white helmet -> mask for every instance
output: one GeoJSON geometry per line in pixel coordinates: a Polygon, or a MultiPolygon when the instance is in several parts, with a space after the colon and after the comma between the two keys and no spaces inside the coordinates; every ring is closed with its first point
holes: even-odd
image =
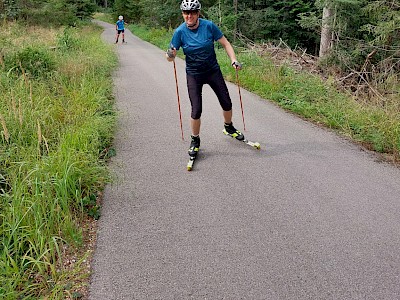
{"type": "Polygon", "coordinates": [[[184,0],[181,2],[180,9],[183,11],[194,11],[199,10],[201,9],[201,5],[199,1],[197,0],[184,0]]]}
{"type": "Polygon", "coordinates": [[[123,16],[121,14],[119,17],[119,20],[123,20],[123,16]]]}

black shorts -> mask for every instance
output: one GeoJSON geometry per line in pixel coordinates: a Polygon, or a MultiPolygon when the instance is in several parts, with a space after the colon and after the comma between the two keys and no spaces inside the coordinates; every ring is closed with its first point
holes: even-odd
{"type": "Polygon", "coordinates": [[[117,30],[118,34],[123,33],[124,33],[124,29],[120,30],[117,30]]]}
{"type": "Polygon", "coordinates": [[[224,79],[220,69],[218,68],[217,70],[210,73],[199,75],[191,75],[187,74],[187,84],[188,92],[191,104],[191,119],[200,119],[202,112],[202,89],[204,84],[208,84],[212,88],[216,95],[223,110],[226,111],[230,111],[232,108],[232,104],[230,96],[224,79]]]}

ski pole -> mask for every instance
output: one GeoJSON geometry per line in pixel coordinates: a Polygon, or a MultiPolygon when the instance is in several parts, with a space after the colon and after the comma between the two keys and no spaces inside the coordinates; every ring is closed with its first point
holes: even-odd
{"type": "Polygon", "coordinates": [[[176,68],[176,64],[174,59],[173,61],[174,71],[176,85],[176,89],[178,104],[178,108],[180,120],[181,136],[183,141],[184,140],[184,136],[182,124],[182,117],[180,105],[180,100],[178,84],[176,68]]]}
{"type": "Polygon", "coordinates": [[[182,140],[184,140],[184,137],[182,123],[182,117],[180,105],[180,100],[178,84],[177,75],[176,69],[175,56],[173,52],[175,49],[172,44],[171,46],[167,51],[166,53],[167,57],[171,59],[172,58],[174,70],[174,74],[176,85],[176,89],[178,104],[178,108],[180,120],[180,124],[182,140]]]}
{"type": "Polygon", "coordinates": [[[244,132],[246,130],[245,126],[244,115],[243,105],[242,100],[240,86],[239,78],[238,73],[238,68],[236,67],[241,67],[241,65],[239,63],[235,62],[234,63],[236,71],[236,77],[238,89],[239,94],[240,102],[242,117],[243,124],[244,128],[244,132]]]}

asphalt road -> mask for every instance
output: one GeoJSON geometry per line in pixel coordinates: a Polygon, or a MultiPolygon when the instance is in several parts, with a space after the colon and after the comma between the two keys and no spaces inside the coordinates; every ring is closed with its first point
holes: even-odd
{"type": "MultiPolygon", "coordinates": [[[[257,151],[223,134],[223,119],[217,99],[208,86],[204,89],[204,107],[201,136],[202,142],[199,157],[192,172],[186,171],[190,110],[185,81],[184,61],[176,59],[185,135],[185,141],[181,140],[173,64],[166,61],[163,51],[137,38],[128,31],[126,35],[127,45],[115,45],[121,64],[115,74],[115,96],[120,119],[115,141],[116,155],[110,163],[116,180],[106,187],[94,258],[90,289],[90,299],[231,299],[400,299],[400,169],[378,161],[377,157],[333,133],[309,123],[242,89],[246,126],[245,137],[260,142],[262,149],[257,151]]],[[[234,125],[243,131],[237,86],[228,84],[234,106],[234,125]]],[[[114,40],[114,25],[101,23],[105,29],[103,38],[111,44],[114,40]]]]}

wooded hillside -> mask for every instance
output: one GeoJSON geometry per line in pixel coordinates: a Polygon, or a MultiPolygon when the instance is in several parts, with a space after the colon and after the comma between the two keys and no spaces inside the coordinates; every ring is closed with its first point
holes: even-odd
{"type": "MultiPolygon", "coordinates": [[[[400,111],[400,86],[399,82],[400,60],[400,0],[299,0],[283,1],[261,0],[201,0],[203,17],[212,20],[220,26],[226,36],[235,46],[264,45],[281,45],[315,57],[318,71],[325,77],[334,76],[338,84],[356,97],[384,108],[388,107],[400,111]]],[[[161,28],[172,29],[178,26],[182,21],[178,0],[167,0],[163,2],[152,0],[99,0],[95,3],[89,0],[50,0],[46,1],[28,0],[0,0],[0,17],[4,19],[19,20],[27,23],[45,25],[57,24],[73,26],[77,21],[90,18],[96,9],[106,9],[114,14],[115,18],[122,14],[127,22],[140,23],[152,28],[161,28]]]]}
{"type": "MultiPolygon", "coordinates": [[[[396,0],[391,1],[381,0],[353,0],[309,1],[301,0],[283,1],[261,0],[202,0],[202,13],[204,17],[212,20],[221,27],[225,35],[237,46],[247,46],[246,43],[270,43],[277,45],[282,41],[293,49],[300,49],[305,53],[318,57],[320,71],[327,76],[333,74],[339,78],[340,83],[355,95],[377,100],[383,105],[393,101],[399,101],[400,41],[400,2],[396,0]]],[[[129,2],[116,0],[112,5],[116,15],[123,14],[128,22],[138,22],[154,28],[174,28],[182,22],[178,1],[168,0],[162,3],[154,0],[134,0],[129,2]]]]}

